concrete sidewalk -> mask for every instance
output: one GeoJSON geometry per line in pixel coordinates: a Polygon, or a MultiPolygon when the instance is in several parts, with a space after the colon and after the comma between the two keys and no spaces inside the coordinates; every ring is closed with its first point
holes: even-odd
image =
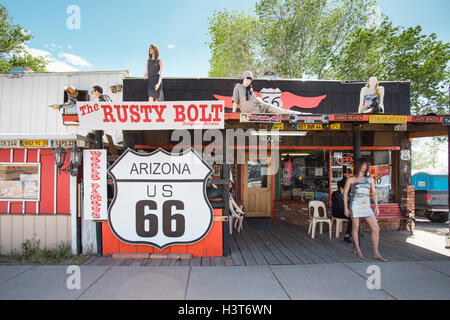
{"type": "Polygon", "coordinates": [[[66,280],[76,274],[67,273],[68,266],[0,266],[0,300],[19,299],[36,299],[40,300],[55,299],[83,300],[126,299],[203,300],[255,300],[348,299],[352,300],[369,299],[383,300],[388,299],[418,299],[423,300],[450,299],[450,259],[449,261],[391,262],[374,264],[380,268],[372,267],[374,263],[350,263],[285,266],[223,267],[174,267],[80,266],[80,289],[68,289],[66,280]],[[372,270],[380,270],[381,289],[369,289],[367,284],[377,284],[373,279],[378,274],[372,270]]]}

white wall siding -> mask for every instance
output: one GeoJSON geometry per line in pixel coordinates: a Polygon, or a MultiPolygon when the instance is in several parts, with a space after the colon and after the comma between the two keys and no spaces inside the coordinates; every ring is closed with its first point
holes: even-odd
{"type": "MultiPolygon", "coordinates": [[[[122,101],[122,93],[114,94],[110,93],[110,86],[114,85],[123,84],[123,78],[129,75],[127,71],[112,71],[104,72],[47,73],[25,74],[20,77],[13,77],[9,74],[0,74],[0,133],[29,133],[42,134],[71,133],[85,136],[88,132],[76,126],[64,126],[62,118],[62,111],[53,110],[49,105],[63,103],[64,97],[64,91],[63,87],[71,85],[80,90],[86,90],[90,93],[92,86],[99,85],[104,89],[104,93],[109,95],[113,101],[122,101]]],[[[116,143],[122,139],[122,132],[106,132],[111,135],[116,143]]]]}

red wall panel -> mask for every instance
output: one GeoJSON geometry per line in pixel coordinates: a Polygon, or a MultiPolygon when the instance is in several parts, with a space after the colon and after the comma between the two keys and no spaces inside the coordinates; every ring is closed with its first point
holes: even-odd
{"type": "MultiPolygon", "coordinates": [[[[102,222],[103,255],[111,255],[114,253],[155,253],[159,254],[164,253],[172,253],[183,254],[190,253],[193,257],[222,256],[223,254],[222,233],[223,229],[222,225],[224,222],[215,221],[208,235],[200,241],[196,243],[188,245],[176,245],[168,247],[162,250],[160,250],[148,245],[135,245],[127,244],[119,240],[112,232],[108,222],[102,222]]],[[[214,209],[214,216],[222,216],[222,209],[214,209]]]]}

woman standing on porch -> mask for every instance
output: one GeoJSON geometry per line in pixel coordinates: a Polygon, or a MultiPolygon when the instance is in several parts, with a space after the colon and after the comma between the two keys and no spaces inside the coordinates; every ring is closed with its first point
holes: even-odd
{"type": "Polygon", "coordinates": [[[355,252],[360,259],[365,259],[360,249],[359,242],[358,233],[360,218],[365,218],[371,229],[371,237],[374,254],[374,258],[383,261],[388,261],[380,255],[378,245],[379,247],[379,231],[380,229],[375,218],[379,213],[376,192],[373,179],[369,176],[370,170],[370,163],[367,159],[361,158],[355,161],[354,168],[354,176],[347,179],[344,191],[344,213],[347,217],[351,216],[352,222],[352,235],[355,252]],[[370,191],[374,200],[375,208],[375,215],[370,205],[370,191]],[[350,200],[350,211],[348,207],[348,193],[351,186],[352,188],[352,192],[350,200]]]}

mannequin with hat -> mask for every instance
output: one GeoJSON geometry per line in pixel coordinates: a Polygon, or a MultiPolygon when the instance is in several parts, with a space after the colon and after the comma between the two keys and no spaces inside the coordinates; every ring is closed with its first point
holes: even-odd
{"type": "Polygon", "coordinates": [[[237,112],[236,111],[238,104],[242,113],[261,113],[284,114],[301,114],[303,113],[284,109],[265,102],[259,97],[256,96],[251,85],[253,78],[253,74],[249,71],[245,71],[242,76],[242,83],[237,83],[234,88],[232,100],[233,104],[233,112],[237,112]]]}
{"type": "Polygon", "coordinates": [[[57,110],[71,108],[75,108],[77,100],[79,93],[77,89],[71,86],[69,86],[64,88],[68,96],[68,101],[62,104],[55,104],[49,106],[55,110],[57,110]]]}

